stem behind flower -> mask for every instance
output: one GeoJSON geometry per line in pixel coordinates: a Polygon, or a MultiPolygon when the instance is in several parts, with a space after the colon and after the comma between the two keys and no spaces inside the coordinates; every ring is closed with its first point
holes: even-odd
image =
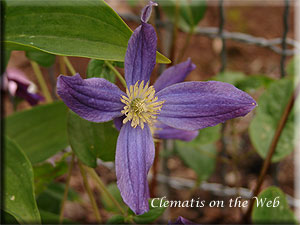
{"type": "Polygon", "coordinates": [[[114,73],[118,78],[124,87],[127,88],[127,85],[125,79],[123,77],[115,68],[109,61],[105,61],[105,63],[114,73]]]}
{"type": "Polygon", "coordinates": [[[64,209],[65,203],[67,199],[69,187],[71,176],[72,170],[74,165],[75,157],[74,153],[72,153],[72,159],[70,164],[69,167],[67,178],[66,184],[64,192],[63,200],[61,204],[60,215],[59,220],[59,224],[62,224],[64,216],[63,217],[64,213],[64,209]]]}
{"type": "Polygon", "coordinates": [[[31,64],[38,81],[41,88],[44,96],[48,104],[49,103],[53,102],[53,100],[49,91],[47,85],[45,81],[42,73],[40,69],[38,64],[36,62],[32,61],[30,61],[31,64]]]}
{"type": "Polygon", "coordinates": [[[81,162],[79,160],[78,163],[79,167],[83,180],[84,186],[87,192],[93,208],[96,219],[98,223],[102,223],[102,221],[97,204],[90,187],[88,181],[86,174],[86,172],[81,162]]]}

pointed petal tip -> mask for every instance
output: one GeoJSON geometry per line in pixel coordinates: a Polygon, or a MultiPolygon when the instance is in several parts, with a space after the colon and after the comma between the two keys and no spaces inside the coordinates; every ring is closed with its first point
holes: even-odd
{"type": "Polygon", "coordinates": [[[150,0],[148,4],[142,9],[141,17],[141,21],[144,23],[147,23],[151,15],[153,5],[154,6],[158,6],[158,4],[157,3],[150,0]]]}
{"type": "Polygon", "coordinates": [[[189,58],[185,61],[170,67],[163,72],[159,77],[154,84],[155,91],[158,92],[163,89],[171,85],[178,83],[185,81],[184,80],[190,73],[192,71],[196,68],[196,65],[192,63],[192,62],[191,58],[189,58]]]}
{"type": "Polygon", "coordinates": [[[116,117],[121,116],[121,109],[123,108],[123,104],[120,101],[120,97],[123,93],[118,87],[106,80],[102,78],[98,78],[82,79],[78,72],[75,76],[70,76],[60,75],[57,80],[57,93],[66,105],[74,112],[84,119],[89,121],[96,122],[105,122],[111,120],[116,117]]]}
{"type": "Polygon", "coordinates": [[[159,121],[175,128],[187,130],[195,130],[217,125],[217,124],[233,118],[245,116],[254,109],[257,105],[256,101],[248,94],[227,83],[212,81],[208,81],[206,82],[185,82],[172,85],[164,89],[157,93],[158,98],[166,101],[158,117],[158,121],[159,121]]]}
{"type": "Polygon", "coordinates": [[[140,127],[132,128],[130,123],[126,123],[121,128],[117,143],[115,164],[116,168],[117,184],[124,202],[126,203],[135,214],[139,215],[149,211],[149,206],[148,201],[150,197],[149,194],[149,189],[147,179],[148,172],[153,163],[155,151],[154,144],[151,133],[150,128],[146,125],[143,130],[140,127]]]}

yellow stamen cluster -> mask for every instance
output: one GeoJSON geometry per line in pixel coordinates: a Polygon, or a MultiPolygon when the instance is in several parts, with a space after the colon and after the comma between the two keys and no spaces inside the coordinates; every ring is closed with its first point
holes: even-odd
{"type": "Polygon", "coordinates": [[[153,86],[149,86],[149,81],[144,87],[144,81],[140,82],[138,81],[135,85],[131,85],[126,91],[127,96],[121,96],[121,102],[125,104],[124,109],[120,112],[126,116],[126,117],[123,121],[124,124],[131,120],[131,126],[136,128],[139,124],[143,130],[144,127],[144,123],[148,123],[151,127],[155,121],[157,115],[160,111],[164,102],[165,101],[156,101],[159,99],[155,95],[155,90],[153,86]]]}

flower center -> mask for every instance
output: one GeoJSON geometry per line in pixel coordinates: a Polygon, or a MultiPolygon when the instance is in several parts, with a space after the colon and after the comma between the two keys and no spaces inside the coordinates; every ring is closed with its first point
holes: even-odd
{"type": "Polygon", "coordinates": [[[156,101],[159,99],[155,95],[155,90],[153,86],[149,86],[149,81],[144,87],[144,81],[140,82],[138,81],[135,85],[131,85],[126,91],[127,96],[121,96],[121,100],[125,105],[121,113],[127,117],[123,121],[124,124],[131,120],[131,126],[136,128],[139,124],[143,130],[144,126],[144,123],[148,123],[151,127],[156,119],[157,113],[158,115],[160,111],[164,102],[165,101],[156,101]]]}

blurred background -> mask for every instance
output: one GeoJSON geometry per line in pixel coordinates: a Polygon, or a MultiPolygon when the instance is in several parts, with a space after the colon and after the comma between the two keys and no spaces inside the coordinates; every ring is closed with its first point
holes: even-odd
{"type": "MultiPolygon", "coordinates": [[[[292,78],[295,74],[294,64],[298,62],[294,56],[300,45],[295,40],[295,12],[294,1],[189,1],[166,1],[158,1],[159,6],[154,8],[150,22],[155,28],[158,36],[158,50],[172,60],[172,65],[190,58],[197,67],[187,78],[187,80],[203,81],[208,80],[218,80],[231,83],[247,92],[258,101],[260,97],[274,80],[288,77],[292,78]],[[196,24],[191,25],[185,17],[184,8],[188,5],[197,14],[196,24]]],[[[187,143],[180,141],[168,141],[161,143],[157,158],[149,177],[152,197],[161,197],[166,196],[170,200],[181,200],[200,199],[208,202],[212,200],[223,200],[227,202],[231,197],[241,196],[245,199],[250,197],[263,163],[263,159],[257,152],[249,135],[249,126],[255,115],[255,111],[244,117],[229,121],[222,125],[200,131],[199,137],[191,143],[187,143]]],[[[241,223],[246,208],[213,207],[195,208],[177,208],[168,208],[157,222],[161,223],[182,216],[197,223],[241,223]]],[[[277,185],[287,196],[288,204],[293,209],[300,201],[294,199],[294,166],[293,153],[286,155],[283,159],[272,164],[268,171],[262,187],[277,185]]],[[[67,201],[65,212],[67,218],[84,223],[92,223],[96,221],[86,193],[83,186],[79,170],[76,166],[71,177],[70,185],[75,194],[73,200],[67,201]]],[[[127,1],[107,0],[106,2],[117,12],[133,31],[140,23],[140,12],[146,1],[127,1]]],[[[6,70],[17,69],[23,72],[25,77],[35,84],[37,93],[42,94],[30,62],[24,51],[12,51],[6,70]]],[[[58,99],[56,92],[56,78],[64,69],[67,75],[71,73],[65,68],[61,68],[61,56],[55,56],[51,65],[42,66],[41,69],[53,99],[58,99]]],[[[13,96],[6,90],[4,97],[4,116],[33,107],[28,102],[13,96]]],[[[113,163],[106,163],[99,161],[97,170],[104,182],[111,185],[110,189],[113,194],[118,195],[115,183],[115,175],[113,163]]],[[[76,71],[85,77],[90,59],[77,57],[68,57],[76,71]]],[[[54,195],[61,192],[56,188],[57,193],[50,190],[45,195],[52,197],[45,202],[45,196],[39,197],[37,204],[41,207],[58,204],[59,200],[54,195]]],[[[165,67],[171,66],[161,64],[156,66],[153,77],[157,77],[165,67]]],[[[111,217],[111,212],[100,208],[101,212],[105,220],[111,217]]],[[[56,177],[55,183],[65,183],[66,175],[56,177]]],[[[96,191],[95,183],[90,182],[92,190],[96,191]]],[[[98,203],[106,208],[107,204],[101,200],[98,203]]],[[[118,69],[123,75],[123,68],[118,69]]],[[[60,156],[61,152],[53,158],[60,156]]],[[[44,104],[43,100],[38,104],[44,104]]]]}

